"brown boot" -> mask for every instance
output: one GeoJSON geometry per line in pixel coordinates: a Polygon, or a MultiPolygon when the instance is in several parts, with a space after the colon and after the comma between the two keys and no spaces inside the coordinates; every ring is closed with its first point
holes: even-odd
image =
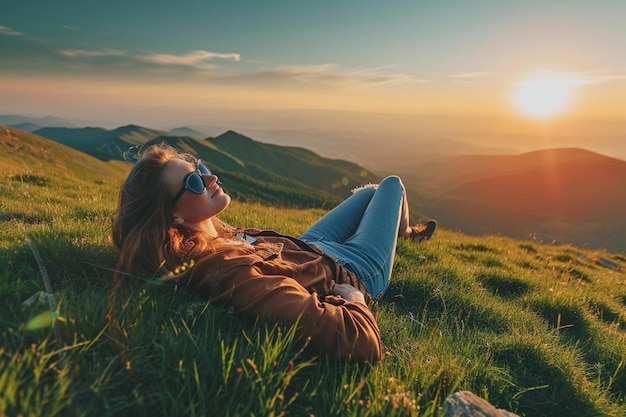
{"type": "Polygon", "coordinates": [[[424,224],[420,224],[411,227],[412,230],[410,236],[413,239],[417,241],[429,240],[435,231],[438,223],[434,220],[429,220],[424,224]]]}

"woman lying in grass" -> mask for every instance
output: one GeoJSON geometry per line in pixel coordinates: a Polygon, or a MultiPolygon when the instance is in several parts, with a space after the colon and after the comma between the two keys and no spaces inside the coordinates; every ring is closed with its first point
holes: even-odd
{"type": "Polygon", "coordinates": [[[378,326],[369,307],[388,288],[398,236],[410,236],[416,239],[429,239],[436,227],[436,222],[430,221],[420,227],[410,227],[408,206],[403,184],[397,176],[386,177],[378,186],[366,186],[355,190],[351,196],[320,219],[299,238],[281,235],[275,232],[231,227],[216,217],[229,206],[230,198],[222,189],[218,178],[201,162],[166,145],[157,145],[145,149],[122,184],[118,212],[113,224],[112,237],[120,252],[117,270],[139,276],[169,275],[168,281],[214,303],[228,303],[242,316],[275,320],[288,325],[298,322],[298,336],[312,350],[342,359],[377,362],[383,354],[378,326]],[[190,266],[182,271],[176,267],[184,264],[190,266]]]}

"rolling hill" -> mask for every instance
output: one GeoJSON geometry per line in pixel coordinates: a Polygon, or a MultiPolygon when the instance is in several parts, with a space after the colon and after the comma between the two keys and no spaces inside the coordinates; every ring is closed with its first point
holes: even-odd
{"type": "Polygon", "coordinates": [[[280,171],[271,166],[261,166],[246,162],[244,154],[242,159],[219,148],[207,140],[199,140],[189,137],[158,137],[146,143],[146,145],[164,142],[176,148],[185,150],[205,162],[220,179],[226,192],[232,197],[241,201],[262,203],[286,207],[315,208],[330,208],[342,200],[337,192],[330,193],[331,187],[321,188],[312,178],[305,182],[301,182],[296,179],[281,175],[280,171]]]}
{"type": "Polygon", "coordinates": [[[42,181],[48,181],[56,177],[87,177],[91,178],[93,174],[103,179],[108,177],[121,179],[127,170],[127,165],[120,161],[116,161],[112,163],[107,163],[92,156],[47,139],[32,133],[5,126],[0,126],[0,169],[5,176],[22,175],[23,171],[16,168],[24,166],[24,171],[38,171],[41,167],[41,172],[36,175],[29,174],[35,182],[37,177],[42,181]]]}
{"type": "Polygon", "coordinates": [[[169,135],[174,136],[188,136],[196,138],[203,138],[207,136],[207,135],[199,131],[192,128],[186,127],[177,127],[179,128],[170,129],[168,132],[169,135]]]}
{"type": "Polygon", "coordinates": [[[289,178],[327,192],[336,194],[342,197],[347,197],[353,187],[364,183],[378,181],[379,177],[360,166],[346,160],[325,158],[304,148],[274,145],[259,142],[232,131],[228,131],[216,137],[207,139],[211,144],[242,162],[247,166],[253,168],[252,173],[269,169],[280,176],[289,178]]]}
{"type": "Polygon", "coordinates": [[[543,241],[620,251],[626,251],[626,162],[580,149],[565,148],[537,151],[519,155],[491,156],[461,156],[432,160],[419,167],[419,180],[428,187],[429,198],[423,198],[425,211],[435,213],[445,226],[473,234],[492,233],[526,239],[530,236],[543,241]]]}
{"type": "Polygon", "coordinates": [[[50,127],[40,129],[32,132],[36,134],[89,154],[100,159],[105,160],[117,159],[122,160],[123,152],[132,146],[143,144],[152,139],[167,134],[163,132],[131,124],[111,130],[95,127],[76,128],[50,127]]]}
{"type": "MultiPolygon", "coordinates": [[[[233,197],[243,201],[256,202],[281,206],[330,208],[347,196],[353,187],[364,182],[374,182],[378,178],[358,165],[346,161],[323,158],[302,148],[274,146],[260,143],[231,131],[214,138],[200,139],[184,136],[165,136],[165,133],[134,125],[128,125],[110,131],[98,128],[43,128],[36,133],[45,135],[46,139],[69,147],[104,161],[122,160],[124,151],[133,145],[146,145],[163,142],[184,150],[207,162],[223,181],[226,189],[233,197]]],[[[24,134],[17,129],[6,127],[17,136],[24,134]]]]}
{"type": "MultiPolygon", "coordinates": [[[[170,132],[163,132],[131,124],[112,130],[91,127],[81,128],[50,127],[37,130],[34,133],[89,154],[103,160],[117,159],[122,160],[124,151],[133,146],[164,141],[187,150],[203,158],[221,170],[223,175],[227,175],[239,185],[235,190],[239,197],[254,198],[258,193],[258,182],[270,182],[288,187],[301,188],[302,184],[344,198],[349,194],[352,188],[363,183],[376,181],[380,178],[357,164],[340,159],[325,158],[309,150],[299,147],[274,145],[259,142],[233,131],[228,131],[215,137],[200,139],[196,130],[185,128],[177,128],[170,132]],[[256,184],[246,188],[245,183],[256,184]]],[[[287,195],[293,192],[283,191],[284,196],[277,201],[288,201],[287,195]]],[[[329,202],[336,203],[337,198],[330,198],[329,202]]],[[[305,203],[306,207],[317,203],[305,203]]]]}

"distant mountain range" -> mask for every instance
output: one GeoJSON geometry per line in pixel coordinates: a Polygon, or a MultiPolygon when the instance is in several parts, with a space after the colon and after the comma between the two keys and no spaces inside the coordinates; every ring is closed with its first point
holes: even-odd
{"type": "Polygon", "coordinates": [[[626,251],[626,161],[607,157],[586,150],[564,148],[538,151],[518,155],[482,156],[459,156],[434,159],[415,166],[416,177],[411,180],[423,187],[420,196],[423,200],[422,209],[437,216],[445,226],[472,234],[494,233],[525,239],[529,238],[562,244],[569,243],[581,247],[604,248],[614,251],[626,251]]]}
{"type": "MultiPolygon", "coordinates": [[[[436,218],[444,228],[456,229],[471,234],[500,234],[521,239],[535,239],[547,243],[566,244],[626,253],[626,161],[575,148],[553,149],[517,154],[502,149],[503,154],[460,155],[452,151],[462,146],[451,141],[446,141],[437,147],[438,152],[429,153],[422,149],[392,149],[380,158],[390,161],[384,171],[401,175],[406,185],[415,219],[436,218]],[[401,163],[391,164],[397,152],[402,153],[401,163]],[[420,158],[406,159],[410,153],[420,154],[420,158]]],[[[41,127],[33,133],[107,161],[120,160],[127,147],[164,141],[184,149],[207,161],[229,187],[228,191],[234,198],[271,204],[305,207],[331,207],[347,196],[355,185],[379,180],[380,176],[359,165],[340,159],[325,158],[303,147],[283,146],[263,143],[233,131],[227,131],[214,137],[201,138],[202,133],[194,128],[181,127],[167,132],[129,124],[112,130],[96,128],[41,127]]],[[[32,121],[12,119],[26,128],[33,128],[32,121]]]]}
{"type": "Polygon", "coordinates": [[[167,132],[158,131],[131,124],[111,130],[95,127],[76,128],[54,127],[45,127],[32,132],[36,134],[89,154],[103,160],[117,159],[122,160],[123,154],[129,147],[137,145],[142,145],[155,138],[162,136],[168,136],[167,132]]]}
{"type": "Polygon", "coordinates": [[[223,181],[227,192],[237,199],[281,206],[331,208],[349,195],[352,188],[365,182],[376,182],[380,178],[362,167],[344,160],[324,158],[306,149],[273,145],[258,142],[232,131],[228,131],[214,138],[199,139],[187,136],[170,136],[168,132],[154,130],[134,125],[129,125],[110,130],[90,127],[82,128],[49,127],[36,130],[33,134],[74,149],[104,161],[124,161],[123,153],[131,147],[164,142],[186,151],[205,161],[223,181]]]}
{"type": "Polygon", "coordinates": [[[79,124],[73,122],[66,119],[52,116],[38,117],[34,117],[19,115],[0,115],[0,125],[3,125],[21,128],[26,131],[30,131],[39,129],[43,127],[79,127],[79,124]]]}

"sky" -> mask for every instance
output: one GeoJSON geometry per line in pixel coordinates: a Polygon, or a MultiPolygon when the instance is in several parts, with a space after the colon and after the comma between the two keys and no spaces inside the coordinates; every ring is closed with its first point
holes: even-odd
{"type": "MultiPolygon", "coordinates": [[[[0,17],[0,114],[51,115],[113,126],[129,123],[175,127],[228,114],[270,110],[311,114],[318,111],[355,112],[360,114],[504,117],[516,119],[542,118],[531,112],[538,106],[531,101],[529,111],[515,101],[523,84],[543,74],[551,74],[567,91],[559,93],[564,102],[552,117],[626,121],[626,6],[625,0],[534,0],[486,1],[367,0],[325,1],[271,0],[127,1],[5,0],[0,17]]],[[[534,84],[542,95],[556,85],[534,84]]]]}

